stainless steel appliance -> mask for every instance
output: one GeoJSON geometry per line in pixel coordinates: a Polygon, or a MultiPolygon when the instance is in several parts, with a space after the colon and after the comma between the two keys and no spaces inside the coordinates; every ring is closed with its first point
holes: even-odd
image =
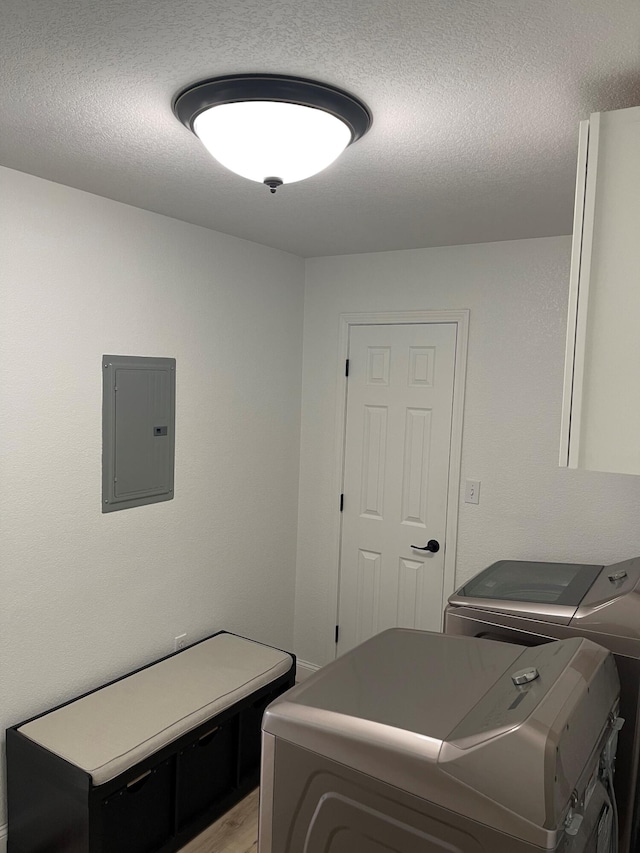
{"type": "Polygon", "coordinates": [[[638,780],[640,745],[639,711],[640,695],[640,557],[609,566],[502,560],[488,567],[451,596],[445,612],[445,632],[449,634],[505,641],[531,646],[557,639],[580,636],[588,638],[610,650],[614,655],[621,682],[620,714],[625,720],[616,762],[615,786],[620,813],[620,853],[640,853],[640,811],[638,802],[640,787],[638,780]]]}
{"type": "Polygon", "coordinates": [[[614,808],[602,779],[603,768],[611,768],[615,751],[619,682],[612,656],[605,649],[581,638],[531,648],[404,629],[391,629],[374,637],[322,669],[269,705],[263,720],[259,853],[520,853],[610,853],[613,849],[614,808]]]}

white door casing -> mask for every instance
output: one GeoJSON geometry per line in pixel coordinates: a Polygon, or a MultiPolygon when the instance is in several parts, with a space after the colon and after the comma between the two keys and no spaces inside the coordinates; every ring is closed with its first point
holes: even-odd
{"type": "Polygon", "coordinates": [[[340,637],[335,651],[342,653],[380,630],[396,625],[440,631],[444,603],[454,588],[462,423],[468,323],[468,311],[342,315],[342,352],[351,359],[346,396],[343,376],[337,415],[341,429],[339,465],[341,488],[345,495],[338,546],[340,569],[336,574],[334,606],[338,598],[340,637]],[[412,544],[422,547],[433,538],[442,546],[436,553],[411,549],[412,544]]]}

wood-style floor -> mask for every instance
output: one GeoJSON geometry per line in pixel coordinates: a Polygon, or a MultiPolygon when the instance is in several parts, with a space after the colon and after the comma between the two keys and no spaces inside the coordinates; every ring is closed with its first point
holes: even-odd
{"type": "Polygon", "coordinates": [[[181,849],[179,853],[256,853],[257,849],[258,821],[258,788],[198,836],[181,849]]]}

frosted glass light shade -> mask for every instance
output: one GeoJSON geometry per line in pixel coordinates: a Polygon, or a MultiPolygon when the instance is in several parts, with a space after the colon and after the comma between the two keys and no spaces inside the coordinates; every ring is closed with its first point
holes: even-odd
{"type": "Polygon", "coordinates": [[[351,130],[342,120],[323,110],[297,104],[271,101],[246,101],[216,105],[200,113],[193,122],[193,130],[215,159],[228,169],[248,179],[262,183],[268,178],[278,178],[286,184],[302,180],[320,172],[332,163],[349,144],[352,138],[351,130]]]}

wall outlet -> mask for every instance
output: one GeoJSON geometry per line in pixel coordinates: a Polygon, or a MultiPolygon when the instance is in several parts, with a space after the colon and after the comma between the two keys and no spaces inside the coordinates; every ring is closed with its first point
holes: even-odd
{"type": "Polygon", "coordinates": [[[174,651],[180,651],[186,647],[187,634],[183,633],[174,637],[174,651]]]}

